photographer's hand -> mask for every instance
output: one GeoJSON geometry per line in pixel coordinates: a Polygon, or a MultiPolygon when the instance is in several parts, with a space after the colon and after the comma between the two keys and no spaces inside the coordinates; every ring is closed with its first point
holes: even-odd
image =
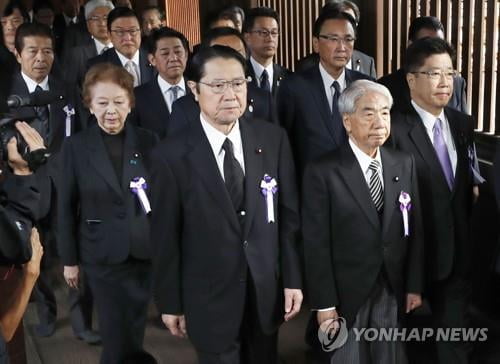
{"type": "Polygon", "coordinates": [[[32,277],[36,280],[40,273],[40,265],[41,259],[43,255],[43,248],[40,241],[39,234],[36,228],[33,228],[30,239],[31,243],[32,251],[32,256],[29,262],[23,266],[25,272],[28,276],[32,277]]]}
{"type": "MultiPolygon", "coordinates": [[[[9,165],[13,170],[14,174],[19,175],[28,175],[32,173],[29,168],[27,163],[18,152],[17,144],[17,140],[13,136],[7,145],[8,157],[9,165]]],[[[28,146],[31,152],[40,149],[45,148],[44,144],[43,139],[37,131],[33,128],[29,126],[26,122],[19,121],[15,123],[17,129],[28,146]]]]}
{"type": "Polygon", "coordinates": [[[29,124],[23,121],[18,121],[15,125],[17,129],[28,146],[30,151],[32,152],[39,149],[45,148],[43,139],[39,133],[33,128],[29,126],[29,124]]]}
{"type": "Polygon", "coordinates": [[[79,267],[80,266],[77,265],[73,266],[64,266],[64,277],[69,287],[76,289],[78,289],[79,279],[79,267]]]}

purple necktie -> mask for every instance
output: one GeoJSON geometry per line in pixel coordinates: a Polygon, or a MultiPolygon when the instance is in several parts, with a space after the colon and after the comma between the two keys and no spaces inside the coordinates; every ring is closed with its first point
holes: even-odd
{"type": "Polygon", "coordinates": [[[446,144],[444,138],[442,134],[442,121],[438,118],[435,122],[433,129],[433,145],[440,163],[447,182],[450,189],[452,191],[454,181],[454,177],[451,162],[446,144]]]}

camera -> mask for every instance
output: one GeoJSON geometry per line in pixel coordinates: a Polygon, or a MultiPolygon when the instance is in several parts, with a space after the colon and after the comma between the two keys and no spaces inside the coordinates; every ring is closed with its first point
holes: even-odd
{"type": "Polygon", "coordinates": [[[54,101],[63,99],[63,97],[52,92],[48,91],[37,91],[25,97],[14,95],[9,96],[6,101],[6,105],[11,111],[0,116],[0,160],[8,160],[7,149],[7,144],[12,137],[16,137],[19,152],[23,159],[36,165],[43,164],[46,158],[45,154],[46,150],[30,153],[29,147],[15,127],[15,121],[22,120],[28,123],[42,135],[40,122],[33,123],[38,120],[34,107],[45,107],[54,101]]]}

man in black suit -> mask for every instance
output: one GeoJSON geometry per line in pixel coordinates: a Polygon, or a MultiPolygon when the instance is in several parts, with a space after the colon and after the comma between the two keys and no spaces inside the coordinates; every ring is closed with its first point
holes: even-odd
{"type": "MultiPolygon", "coordinates": [[[[435,326],[445,328],[455,327],[468,328],[468,320],[466,314],[470,291],[470,217],[473,198],[473,175],[471,166],[473,159],[473,119],[468,115],[447,106],[453,93],[453,78],[456,73],[453,68],[453,49],[447,42],[439,38],[423,38],[412,43],[406,51],[405,60],[406,79],[409,87],[411,100],[411,109],[405,112],[394,110],[392,114],[392,142],[397,149],[411,153],[415,157],[423,215],[423,222],[427,267],[427,291],[435,326]]],[[[468,347],[461,337],[455,341],[436,341],[438,363],[468,363],[468,347]]]]}
{"type": "Polygon", "coordinates": [[[67,51],[67,55],[64,58],[64,67],[65,79],[69,82],[80,87],[83,81],[87,67],[88,60],[97,56],[109,49],[113,47],[110,38],[110,34],[107,28],[106,22],[110,11],[114,9],[112,2],[107,0],[91,0],[85,4],[84,9],[87,27],[90,36],[88,38],[84,44],[73,47],[67,51]]]}
{"type": "Polygon", "coordinates": [[[248,63],[248,73],[252,78],[252,83],[256,86],[272,94],[273,98],[277,93],[281,80],[285,78],[290,72],[273,61],[277,51],[279,34],[279,17],[276,11],[270,8],[264,7],[257,7],[249,10],[245,15],[245,19],[243,27],[243,32],[247,46],[250,52],[250,57],[248,63]]]}
{"type": "MultiPolygon", "coordinates": [[[[377,81],[386,86],[391,92],[394,98],[394,104],[393,109],[404,112],[411,110],[410,93],[406,79],[406,74],[405,69],[401,68],[396,71],[388,75],[382,77],[377,81]]],[[[410,25],[408,32],[408,45],[417,40],[426,37],[431,37],[444,39],[444,28],[442,23],[437,18],[430,16],[423,16],[414,19],[410,25]]],[[[449,101],[447,106],[455,109],[464,113],[470,113],[466,104],[466,84],[464,78],[457,74],[453,79],[453,93],[449,101]]]]}
{"type": "Polygon", "coordinates": [[[122,66],[134,77],[134,83],[135,87],[146,83],[153,79],[155,75],[154,69],[148,61],[147,51],[141,48],[141,33],[139,20],[135,12],[129,8],[123,7],[117,7],[108,14],[107,23],[107,27],[111,37],[113,48],[108,50],[97,56],[89,60],[87,64],[87,70],[94,64],[106,62],[122,66]]]}
{"type": "Polygon", "coordinates": [[[325,11],[316,19],[313,29],[313,42],[314,50],[320,55],[320,62],[317,66],[291,76],[281,83],[277,101],[279,122],[288,130],[300,174],[308,162],[330,151],[337,149],[347,139],[338,108],[337,101],[341,92],[355,80],[370,78],[356,71],[346,69],[346,65],[351,56],[355,39],[355,21],[350,15],[339,11],[325,11]]]}
{"type": "MultiPolygon", "coordinates": [[[[373,58],[358,50],[354,49],[351,58],[345,67],[362,73],[369,76],[375,80],[377,77],[375,66],[375,61],[373,58]]],[[[359,8],[353,1],[339,0],[331,0],[326,3],[321,10],[321,12],[335,10],[344,12],[350,15],[354,18],[357,27],[360,21],[360,13],[359,8]]],[[[296,72],[305,70],[318,64],[319,60],[319,55],[316,53],[312,53],[296,62],[295,69],[296,72]]]]}
{"type": "MultiPolygon", "coordinates": [[[[271,109],[269,98],[269,93],[256,86],[255,84],[251,82],[247,84],[247,106],[246,115],[251,118],[256,118],[269,121],[273,123],[277,123],[277,116],[271,109]]],[[[173,133],[189,124],[192,121],[197,122],[199,118],[199,107],[191,94],[181,98],[174,103],[169,125],[169,133],[173,133]]],[[[239,52],[243,57],[247,58],[246,47],[243,36],[236,29],[227,27],[211,29],[207,34],[202,44],[203,47],[209,47],[215,45],[220,45],[229,47],[239,52]]],[[[247,69],[247,77],[248,75],[248,67],[247,69]]]]}
{"type": "Polygon", "coordinates": [[[282,320],[289,320],[299,312],[302,300],[301,277],[297,239],[299,225],[298,200],[292,156],[285,131],[272,124],[242,117],[246,104],[245,58],[229,47],[215,46],[201,49],[193,58],[193,80],[188,83],[201,108],[199,120],[161,142],[153,153],[152,198],[152,234],[156,301],[164,322],[174,335],[184,337],[187,333],[202,363],[277,363],[277,330],[282,320]]]}
{"type": "MultiPolygon", "coordinates": [[[[77,132],[79,128],[74,115],[70,115],[71,103],[67,86],[61,81],[49,74],[54,60],[53,41],[51,29],[44,25],[35,23],[26,23],[19,27],[16,34],[16,49],[18,54],[17,58],[21,68],[20,72],[13,76],[10,94],[26,96],[33,92],[50,91],[59,96],[63,96],[69,99],[56,99],[47,106],[33,107],[25,107],[17,109],[18,113],[35,116],[30,125],[39,132],[46,144],[50,156],[47,163],[35,172],[41,195],[39,215],[41,219],[38,224],[43,244],[46,252],[42,267],[47,268],[54,264],[54,259],[56,255],[56,246],[55,201],[59,180],[58,162],[59,158],[58,153],[65,137],[77,132]]],[[[51,336],[55,329],[56,313],[56,301],[51,285],[51,280],[48,269],[43,270],[34,292],[37,302],[37,306],[40,324],[37,328],[36,333],[41,336],[51,336]]],[[[91,343],[95,343],[100,340],[95,334],[89,330],[91,309],[84,311],[89,307],[81,307],[80,303],[84,301],[89,302],[88,289],[81,292],[75,291],[70,293],[71,318],[75,335],[91,343]]]]}
{"type": "Polygon", "coordinates": [[[156,69],[159,75],[150,81],[134,89],[136,101],[135,108],[130,118],[132,122],[143,128],[148,129],[154,132],[162,139],[166,136],[167,131],[169,127],[169,121],[173,103],[179,98],[190,92],[183,77],[189,53],[189,46],[186,37],[181,33],[173,29],[164,27],[153,31],[150,37],[149,61],[156,69]]]}
{"type": "Polygon", "coordinates": [[[67,34],[68,29],[73,26],[78,24],[78,27],[85,29],[85,21],[84,14],[80,12],[80,7],[79,0],[62,0],[61,3],[62,8],[62,12],[55,16],[52,28],[56,42],[56,47],[55,47],[57,56],[60,57],[63,51],[63,47],[66,42],[65,38],[67,34]]]}
{"type": "Polygon", "coordinates": [[[390,112],[392,97],[386,88],[371,81],[359,80],[348,87],[339,99],[339,107],[349,138],[340,148],[309,164],[304,174],[303,185],[303,209],[302,214],[306,272],[311,307],[316,311],[317,321],[323,331],[335,320],[344,319],[338,322],[349,327],[349,337],[344,345],[334,352],[331,363],[364,363],[368,362],[394,364],[407,362],[402,343],[395,341],[370,341],[356,340],[352,328],[397,328],[403,313],[407,313],[421,305],[424,270],[421,219],[415,162],[411,156],[388,148],[381,147],[390,134],[390,112]]]}

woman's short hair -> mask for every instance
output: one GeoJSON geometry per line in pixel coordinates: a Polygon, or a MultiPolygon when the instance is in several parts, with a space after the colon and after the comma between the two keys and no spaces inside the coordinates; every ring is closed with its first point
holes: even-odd
{"type": "Polygon", "coordinates": [[[86,74],[83,84],[82,94],[84,103],[86,107],[90,107],[92,96],[92,89],[98,82],[108,82],[113,83],[125,90],[129,98],[130,106],[134,107],[135,103],[134,88],[134,80],[131,74],[122,67],[109,63],[100,63],[91,67],[86,74]]]}

